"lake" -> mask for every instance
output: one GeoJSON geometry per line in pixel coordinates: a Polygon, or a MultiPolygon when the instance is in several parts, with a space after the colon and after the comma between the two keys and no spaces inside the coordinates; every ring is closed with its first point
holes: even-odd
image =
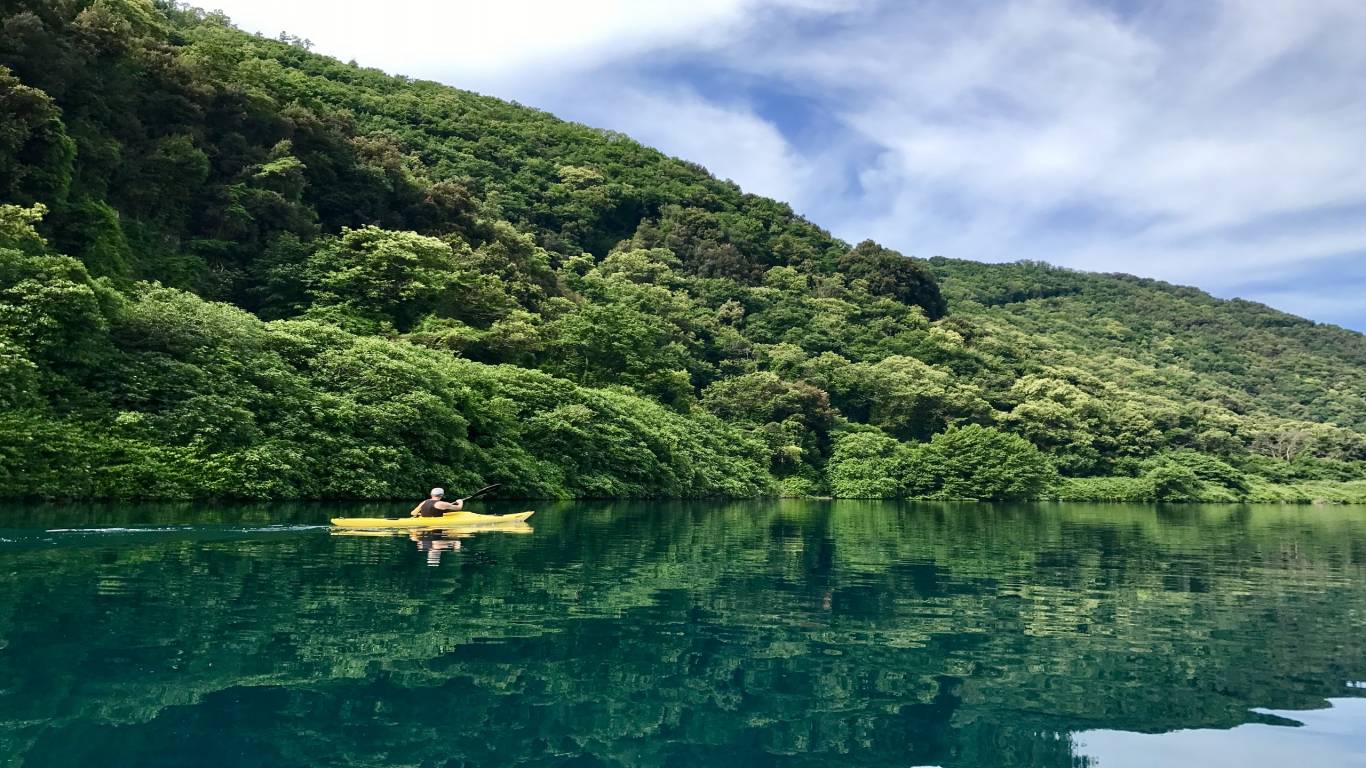
{"type": "Polygon", "coordinates": [[[329,516],[402,515],[406,505],[102,506],[81,509],[42,505],[0,507],[0,761],[23,766],[912,766],[1366,766],[1366,508],[1208,506],[1004,505],[769,501],[734,503],[540,503],[528,530],[452,537],[336,535],[325,525],[329,516]]]}

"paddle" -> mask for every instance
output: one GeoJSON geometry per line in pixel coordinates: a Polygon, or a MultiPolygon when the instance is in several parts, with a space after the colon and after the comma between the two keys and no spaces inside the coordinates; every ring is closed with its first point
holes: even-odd
{"type": "MultiPolygon", "coordinates": [[[[501,484],[492,484],[483,488],[482,488],[467,496],[460,499],[459,501],[463,503],[464,502],[481,495],[496,488],[500,487],[501,484]]],[[[489,516],[501,516],[501,514],[491,515],[489,516]]],[[[479,513],[482,514],[490,514],[488,513],[479,513]]]]}
{"type": "Polygon", "coordinates": [[[484,487],[465,497],[458,500],[463,502],[477,497],[500,486],[502,484],[491,484],[491,485],[484,487]]]}

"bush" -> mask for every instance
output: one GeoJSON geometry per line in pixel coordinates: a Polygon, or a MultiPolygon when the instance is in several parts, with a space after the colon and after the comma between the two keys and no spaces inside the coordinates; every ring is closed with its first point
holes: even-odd
{"type": "Polygon", "coordinates": [[[918,452],[911,466],[920,473],[933,489],[928,495],[940,498],[1019,499],[1040,497],[1056,480],[1056,472],[1049,459],[1024,438],[981,425],[970,425],[962,427],[955,427],[937,435],[918,452]]]}
{"type": "Polygon", "coordinates": [[[1058,483],[1054,496],[1059,500],[1079,501],[1138,502],[1152,500],[1152,484],[1145,479],[1139,477],[1107,476],[1109,477],[1065,478],[1058,483]]]}
{"type": "Polygon", "coordinates": [[[1236,494],[1243,494],[1249,490],[1248,479],[1244,472],[1215,457],[1189,450],[1165,454],[1157,461],[1175,464],[1188,469],[1202,481],[1223,487],[1236,494]]]}
{"type": "Polygon", "coordinates": [[[825,469],[832,495],[843,498],[890,498],[903,495],[908,456],[906,447],[881,432],[855,432],[842,435],[835,442],[832,456],[825,469]]]}
{"type": "Polygon", "coordinates": [[[808,498],[822,495],[824,490],[819,478],[810,477],[806,474],[800,474],[777,478],[776,483],[776,491],[779,497],[786,498],[808,498]]]}
{"type": "Polygon", "coordinates": [[[1152,467],[1142,478],[1151,487],[1151,497],[1157,501],[1180,502],[1199,501],[1202,497],[1205,486],[1193,470],[1174,462],[1161,462],[1152,467]]]}

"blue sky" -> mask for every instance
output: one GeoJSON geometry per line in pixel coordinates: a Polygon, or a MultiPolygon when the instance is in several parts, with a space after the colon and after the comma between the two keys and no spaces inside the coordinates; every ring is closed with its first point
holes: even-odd
{"type": "Polygon", "coordinates": [[[1107,768],[1146,768],[1150,766],[1200,766],[1204,768],[1266,768],[1286,766],[1339,766],[1346,768],[1366,766],[1366,741],[1360,725],[1366,715],[1366,700],[1358,698],[1329,699],[1325,708],[1309,710],[1252,710],[1267,721],[1247,723],[1228,729],[1189,729],[1158,733],[1141,733],[1107,730],[1081,731],[1071,737],[1081,753],[1107,768]]]}
{"type": "Polygon", "coordinates": [[[754,192],[779,198],[846,240],[874,239],[912,255],[1004,261],[1029,258],[1088,270],[1129,272],[1263,302],[1314,319],[1366,331],[1366,10],[1360,0],[1001,0],[691,0],[687,3],[626,0],[439,2],[432,0],[204,0],[247,29],[273,35],[283,30],[313,40],[315,50],[397,73],[436,80],[546,109],[568,119],[617,130],[706,167],[754,192]]]}

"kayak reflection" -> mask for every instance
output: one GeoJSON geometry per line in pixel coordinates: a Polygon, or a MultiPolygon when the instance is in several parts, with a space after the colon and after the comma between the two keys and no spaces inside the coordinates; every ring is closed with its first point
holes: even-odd
{"type": "Polygon", "coordinates": [[[426,554],[428,566],[440,566],[442,552],[459,550],[462,546],[461,540],[484,534],[498,533],[527,534],[533,533],[534,529],[528,523],[516,520],[494,525],[486,525],[475,528],[426,528],[405,530],[401,529],[333,530],[331,535],[351,537],[377,537],[381,538],[406,537],[415,544],[418,551],[426,554]]]}
{"type": "Polygon", "coordinates": [[[443,551],[461,549],[460,534],[448,534],[442,531],[414,531],[409,534],[410,538],[416,545],[419,552],[425,552],[427,557],[427,565],[433,567],[439,566],[441,557],[443,551]]]}

